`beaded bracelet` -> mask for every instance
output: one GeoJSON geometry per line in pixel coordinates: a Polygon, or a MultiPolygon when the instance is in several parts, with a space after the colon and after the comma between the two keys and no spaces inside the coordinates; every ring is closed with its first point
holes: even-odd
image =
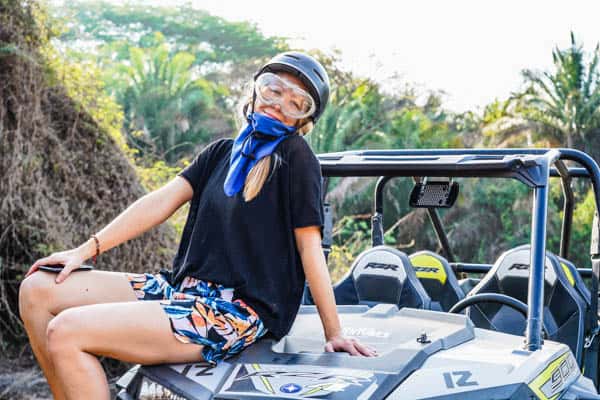
{"type": "Polygon", "coordinates": [[[96,247],[96,253],[92,258],[94,266],[95,268],[96,264],[97,257],[100,253],[100,246],[99,241],[95,234],[92,234],[91,237],[92,238],[94,239],[96,247]]]}

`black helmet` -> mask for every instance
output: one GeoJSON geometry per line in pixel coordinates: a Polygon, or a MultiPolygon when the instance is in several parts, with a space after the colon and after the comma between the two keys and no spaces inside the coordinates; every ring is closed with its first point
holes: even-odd
{"type": "Polygon", "coordinates": [[[273,72],[282,71],[290,73],[298,77],[306,86],[309,92],[316,102],[316,112],[310,117],[315,123],[322,114],[328,101],[330,92],[330,85],[327,73],[322,65],[314,58],[306,54],[299,52],[285,52],[275,56],[261,68],[260,68],[253,78],[256,80],[258,76],[265,72],[273,72]]]}

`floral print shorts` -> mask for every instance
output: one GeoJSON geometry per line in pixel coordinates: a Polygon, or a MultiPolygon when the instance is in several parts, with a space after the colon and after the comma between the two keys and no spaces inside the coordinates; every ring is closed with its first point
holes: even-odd
{"type": "Polygon", "coordinates": [[[203,346],[202,353],[203,359],[215,366],[218,361],[238,353],[264,335],[267,331],[257,313],[240,299],[232,300],[233,290],[218,284],[190,277],[186,277],[177,287],[172,287],[162,274],[135,274],[127,273],[127,277],[136,295],[139,300],[158,300],[169,318],[175,337],[183,343],[195,343],[203,346]]]}

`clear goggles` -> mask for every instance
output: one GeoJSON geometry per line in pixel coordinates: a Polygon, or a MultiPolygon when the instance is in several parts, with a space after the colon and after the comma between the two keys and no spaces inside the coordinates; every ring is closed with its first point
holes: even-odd
{"type": "Polygon", "coordinates": [[[288,81],[273,73],[267,72],[260,75],[255,82],[255,92],[258,98],[263,104],[270,105],[278,104],[282,113],[291,118],[300,119],[308,117],[314,113],[316,109],[316,105],[314,100],[310,94],[296,85],[288,81]]]}

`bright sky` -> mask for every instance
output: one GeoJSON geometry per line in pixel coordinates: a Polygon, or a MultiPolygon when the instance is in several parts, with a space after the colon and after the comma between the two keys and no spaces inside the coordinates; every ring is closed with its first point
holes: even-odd
{"type": "Polygon", "coordinates": [[[347,1],[305,0],[296,2],[277,0],[192,0],[193,5],[230,20],[248,20],[256,23],[264,34],[290,37],[292,45],[301,48],[319,48],[326,51],[336,48],[342,51],[342,65],[362,75],[382,80],[397,72],[408,82],[414,83],[419,90],[442,90],[447,93],[444,103],[447,108],[457,111],[471,110],[481,111],[482,107],[496,98],[505,98],[522,84],[520,72],[523,68],[551,70],[551,50],[556,44],[563,48],[569,44],[569,31],[574,30],[577,39],[589,53],[600,40],[600,1],[516,0],[490,1],[444,0],[395,1],[391,0],[347,1]]]}

